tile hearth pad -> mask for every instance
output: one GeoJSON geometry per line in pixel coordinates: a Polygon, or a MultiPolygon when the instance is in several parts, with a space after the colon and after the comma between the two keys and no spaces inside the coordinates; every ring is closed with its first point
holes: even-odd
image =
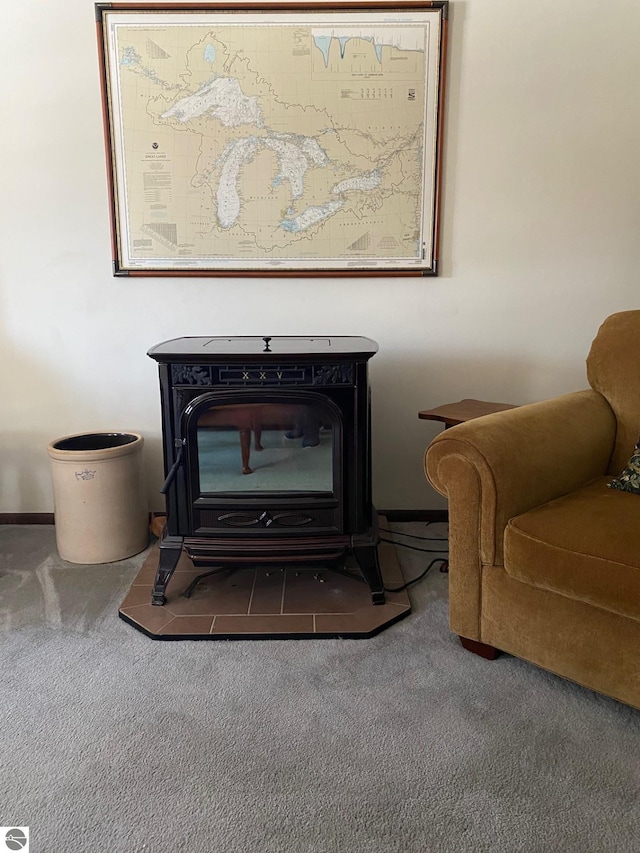
{"type": "MultiPolygon", "coordinates": [[[[153,639],[175,640],[182,639],[276,639],[369,638],[410,614],[411,608],[407,591],[387,592],[384,605],[372,605],[368,584],[322,566],[298,566],[282,565],[230,568],[201,580],[188,599],[182,595],[197,576],[207,572],[207,568],[195,566],[184,552],[166,591],[167,602],[163,607],[151,605],[151,592],[160,552],[154,547],[118,610],[121,618],[153,639]]],[[[385,587],[400,587],[404,581],[394,546],[383,542],[379,546],[379,558],[385,587]]],[[[355,576],[359,573],[354,562],[347,567],[355,576]]]]}

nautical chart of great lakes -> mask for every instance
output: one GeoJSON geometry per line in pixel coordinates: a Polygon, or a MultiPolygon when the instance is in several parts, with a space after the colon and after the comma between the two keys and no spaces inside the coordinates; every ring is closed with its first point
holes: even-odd
{"type": "Polygon", "coordinates": [[[142,15],[138,24],[127,18],[110,26],[109,39],[112,126],[115,144],[117,202],[120,208],[119,237],[126,265],[132,268],[267,268],[419,266],[430,251],[428,219],[433,198],[425,184],[425,153],[433,154],[424,123],[430,23],[372,23],[354,18],[311,25],[299,21],[231,24],[227,15],[219,24],[163,21],[150,25],[142,15]]]}

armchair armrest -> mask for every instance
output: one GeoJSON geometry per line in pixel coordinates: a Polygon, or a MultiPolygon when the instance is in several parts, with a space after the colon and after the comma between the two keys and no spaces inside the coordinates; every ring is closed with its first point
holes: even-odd
{"type": "Polygon", "coordinates": [[[504,529],[510,518],[572,491],[606,473],[615,439],[616,421],[611,407],[601,394],[589,389],[475,419],[446,430],[434,439],[425,453],[425,472],[430,484],[449,499],[450,581],[450,607],[452,627],[466,637],[479,640],[480,572],[482,565],[502,565],[504,529]]]}
{"type": "Polygon", "coordinates": [[[510,518],[573,490],[606,473],[615,438],[616,425],[614,413],[603,396],[593,390],[585,390],[472,420],[443,432],[430,444],[425,457],[427,478],[437,491],[455,501],[455,491],[460,487],[466,490],[463,480],[467,477],[477,478],[481,499],[481,549],[483,562],[492,565],[502,552],[502,533],[510,518]]]}

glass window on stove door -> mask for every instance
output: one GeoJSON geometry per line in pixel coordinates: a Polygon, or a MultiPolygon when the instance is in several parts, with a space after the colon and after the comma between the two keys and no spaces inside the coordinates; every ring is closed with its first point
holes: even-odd
{"type": "Polygon", "coordinates": [[[201,494],[214,494],[218,492],[278,492],[332,493],[334,489],[334,455],[337,425],[324,407],[311,403],[270,402],[266,401],[228,404],[215,403],[204,409],[198,416],[197,431],[198,468],[201,494]]]}

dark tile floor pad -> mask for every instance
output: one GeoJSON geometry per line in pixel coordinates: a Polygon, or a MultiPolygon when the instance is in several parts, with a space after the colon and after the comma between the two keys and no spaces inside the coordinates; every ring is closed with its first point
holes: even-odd
{"type": "MultiPolygon", "coordinates": [[[[163,607],[151,605],[151,591],[159,557],[158,548],[154,546],[119,609],[121,618],[152,638],[169,640],[188,639],[361,638],[371,637],[409,614],[411,609],[407,591],[387,592],[384,605],[372,605],[369,587],[363,581],[316,564],[312,568],[298,566],[244,567],[225,570],[200,581],[188,598],[184,593],[196,577],[208,570],[195,566],[184,553],[166,590],[167,603],[163,607]]],[[[404,581],[394,546],[383,542],[378,548],[385,587],[394,588],[402,585],[404,581]]],[[[359,575],[355,562],[346,566],[353,575],[359,575]]]]}

